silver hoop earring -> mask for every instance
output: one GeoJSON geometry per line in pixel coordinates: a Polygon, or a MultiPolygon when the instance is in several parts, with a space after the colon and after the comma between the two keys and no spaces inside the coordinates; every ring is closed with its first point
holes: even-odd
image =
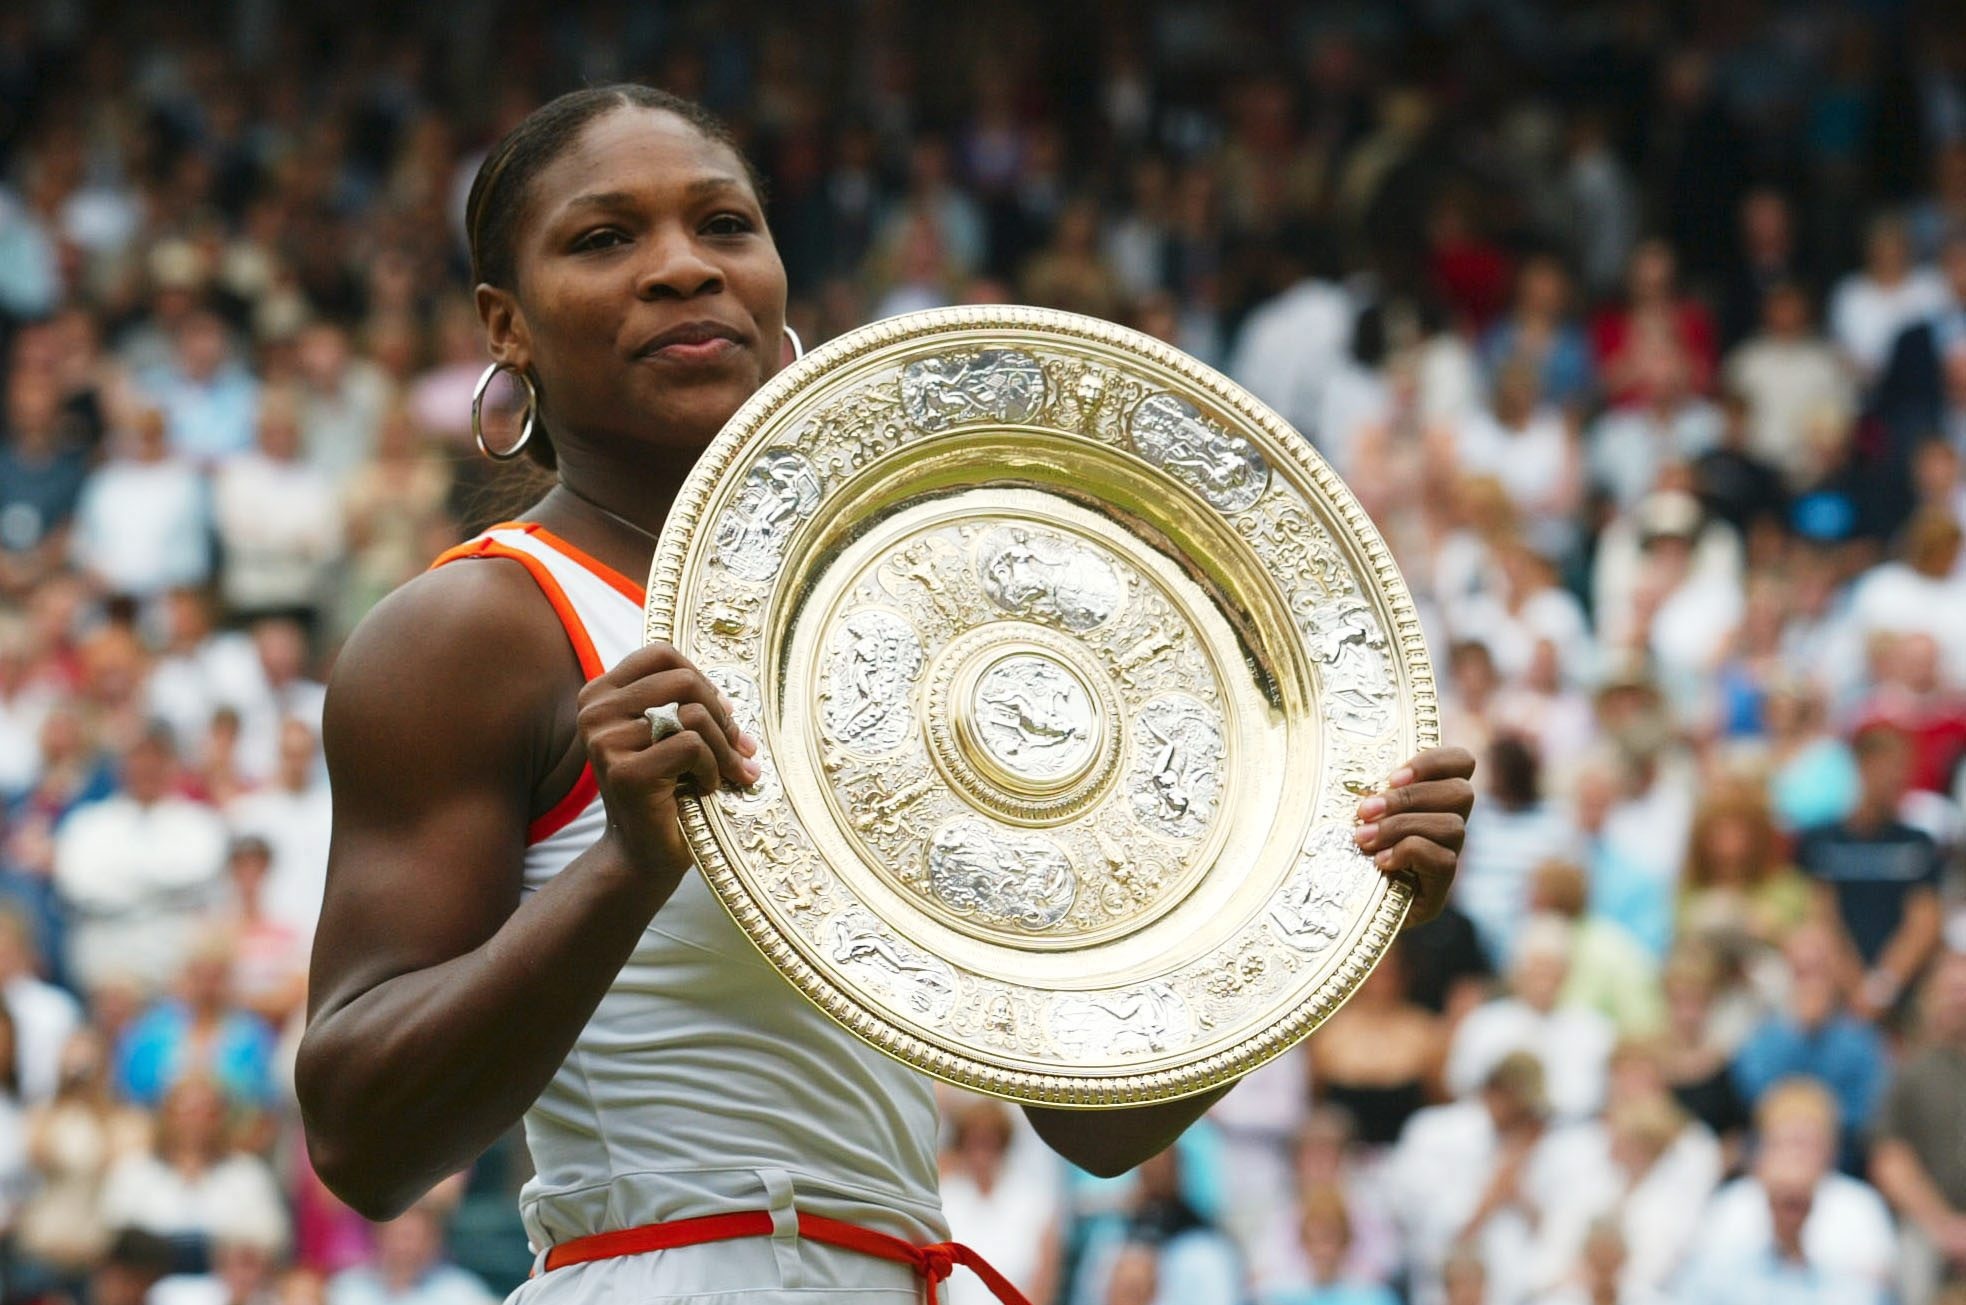
{"type": "Polygon", "coordinates": [[[784,333],[790,337],[794,351],[794,362],[802,358],[806,351],[801,338],[794,327],[788,323],[783,326],[784,333]]]}
{"type": "Polygon", "coordinates": [[[482,454],[493,461],[504,462],[520,457],[535,431],[538,402],[535,387],[529,376],[522,369],[494,361],[481,375],[475,386],[471,408],[471,427],[477,447],[482,454]],[[482,427],[482,408],[490,383],[500,371],[510,371],[524,389],[526,396],[525,416],[518,439],[512,447],[502,452],[493,450],[487,443],[482,427]]]}

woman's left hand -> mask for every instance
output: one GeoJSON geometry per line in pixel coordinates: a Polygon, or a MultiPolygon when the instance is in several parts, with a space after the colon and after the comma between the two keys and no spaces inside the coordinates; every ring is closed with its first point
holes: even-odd
{"type": "Polygon", "coordinates": [[[1406,921],[1409,926],[1434,918],[1444,906],[1452,884],[1474,795],[1471,780],[1476,760],[1466,748],[1441,746],[1418,754],[1390,777],[1385,789],[1362,800],[1357,813],[1360,824],[1354,835],[1360,849],[1372,855],[1381,872],[1406,876],[1417,891],[1406,921]]]}

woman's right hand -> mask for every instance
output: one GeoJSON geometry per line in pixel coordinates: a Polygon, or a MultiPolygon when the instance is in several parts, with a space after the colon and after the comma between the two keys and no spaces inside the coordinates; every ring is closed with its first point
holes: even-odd
{"type": "Polygon", "coordinates": [[[653,643],[636,651],[581,688],[578,698],[578,729],[608,814],[607,837],[614,840],[629,862],[672,884],[693,864],[691,850],[679,827],[677,799],[686,784],[696,793],[710,793],[726,782],[745,787],[758,779],[757,743],[739,729],[728,700],[688,659],[667,643],[653,643]],[[652,740],[647,709],[676,703],[683,730],[659,741],[652,740]]]}

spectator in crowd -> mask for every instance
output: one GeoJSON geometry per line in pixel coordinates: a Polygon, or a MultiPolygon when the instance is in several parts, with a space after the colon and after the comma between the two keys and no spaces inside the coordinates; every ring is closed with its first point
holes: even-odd
{"type": "Polygon", "coordinates": [[[1414,1002],[1408,996],[1404,949],[1396,943],[1343,1008],[1321,1027],[1320,1035],[1307,1046],[1317,1102],[1345,1110],[1360,1140],[1366,1147],[1383,1148],[1394,1144],[1412,1116],[1437,1096],[1447,1037],[1444,1019],[1414,1002]]]}
{"type": "Polygon", "coordinates": [[[1845,820],[1810,831],[1800,842],[1797,859],[1841,924],[1865,971],[1853,998],[1856,1013],[1870,1018],[1891,1009],[1923,967],[1939,940],[1940,916],[1937,892],[1941,861],[1930,835],[1903,824],[1898,815],[1908,787],[1910,751],[1904,736],[1892,726],[1874,725],[1860,732],[1853,744],[1860,780],[1858,803],[1845,820]]]}
{"type": "Polygon", "coordinates": [[[1784,950],[1789,988],[1785,1007],[1751,1033],[1736,1054],[1733,1071],[1736,1086],[1751,1107],[1778,1084],[1797,1076],[1807,1076],[1833,1094],[1838,1104],[1845,1158],[1854,1156],[1864,1123],[1872,1117],[1888,1071],[1886,1046],[1874,1026],[1846,1010],[1838,941],[1830,928],[1811,923],[1792,932],[1784,950]]]}
{"type": "Polygon", "coordinates": [[[1853,637],[1866,642],[1881,634],[1925,633],[1938,643],[1949,680],[1966,684],[1966,604],[1961,603],[1963,588],[1958,570],[1965,534],[1959,521],[1945,512],[1928,510],[1908,521],[1903,532],[1901,560],[1876,567],[1851,588],[1848,619],[1853,637]]]}
{"type": "MultiPolygon", "coordinates": [[[[972,1097],[948,1114],[949,1139],[942,1161],[941,1182],[944,1210],[954,1239],[972,1247],[1031,1299],[1049,1299],[1056,1289],[1062,1252],[1057,1230],[1062,1209],[1057,1186],[1049,1172],[1017,1173],[1006,1166],[1014,1130],[1008,1109],[995,1100],[972,1097]]],[[[994,1298],[980,1280],[969,1275],[949,1288],[950,1300],[958,1305],[984,1305],[994,1298]]]]}
{"type": "Polygon", "coordinates": [[[187,1074],[165,1094],[158,1110],[155,1139],[150,1149],[125,1156],[107,1172],[100,1205],[110,1228],[136,1228],[169,1239],[174,1249],[173,1268],[180,1273],[200,1273],[208,1267],[213,1238],[249,1236],[285,1244],[289,1220],[271,1171],[259,1156],[233,1149],[225,1095],[217,1083],[199,1074],[187,1074]]]}
{"type": "Polygon", "coordinates": [[[154,598],[173,586],[201,583],[211,572],[208,539],[209,505],[199,469],[171,453],[166,443],[163,415],[153,408],[138,410],[130,426],[116,437],[117,455],[92,475],[79,500],[71,542],[75,562],[104,592],[134,599],[154,598]]]}
{"type": "Polygon", "coordinates": [[[58,386],[52,377],[25,370],[13,371],[6,387],[4,440],[0,442],[0,592],[18,598],[59,567],[68,542],[68,528],[86,484],[89,470],[87,452],[64,418],[58,386]]]}
{"type": "Polygon", "coordinates": [[[1506,962],[1516,926],[1528,907],[1530,871],[1544,861],[1569,857],[1576,848],[1577,835],[1559,805],[1544,798],[1539,765],[1533,750],[1520,738],[1505,735],[1493,741],[1483,767],[1488,786],[1470,822],[1456,885],[1457,902],[1475,924],[1492,959],[1506,962]]]}
{"type": "Polygon", "coordinates": [[[337,631],[352,628],[357,618],[396,586],[415,576],[427,562],[432,538],[443,538],[451,527],[446,506],[454,484],[453,465],[423,441],[409,407],[399,403],[386,410],[377,431],[375,457],[354,472],[347,483],[341,505],[347,544],[347,569],[336,624],[337,631]]]}
{"type": "Polygon", "coordinates": [[[338,488],[373,452],[376,432],[392,397],[388,383],[377,364],[354,353],[346,329],[330,321],[315,321],[303,328],[296,342],[295,361],[299,393],[297,418],[299,442],[307,461],[338,488]]]}
{"type": "Polygon", "coordinates": [[[1236,1245],[1199,1210],[1183,1187],[1182,1161],[1176,1148],[1171,1148],[1139,1166],[1133,1176],[1133,1189],[1120,1218],[1095,1237],[1082,1253],[1078,1275],[1070,1293],[1073,1300],[1096,1301],[1104,1296],[1115,1266],[1132,1244],[1143,1244],[1153,1249],[1155,1262],[1155,1305],[1193,1302],[1197,1305],[1235,1305],[1241,1298],[1243,1268],[1236,1245]]]}
{"type": "Polygon", "coordinates": [[[180,1274],[167,1277],[152,1287],[147,1305],[282,1305],[277,1289],[279,1264],[284,1245],[266,1229],[243,1227],[237,1231],[220,1229],[212,1235],[209,1272],[201,1274],[180,1274]]]}
{"type": "Polygon", "coordinates": [[[62,1052],[81,1025],[81,1009],[72,994],[40,977],[35,943],[29,923],[20,912],[0,907],[0,1003],[11,1018],[17,1092],[26,1103],[41,1103],[51,1098],[59,1085],[62,1052]]]}
{"type": "Polygon", "coordinates": [[[1669,245],[1657,239],[1642,243],[1632,252],[1626,273],[1626,301],[1599,314],[1592,326],[1592,346],[1607,396],[1615,406],[1657,406],[1665,399],[1708,391],[1718,362],[1718,337],[1710,313],[1698,300],[1684,294],[1678,283],[1677,257],[1669,245]]]}
{"type": "Polygon", "coordinates": [[[1514,1300],[1525,1287],[1522,1276],[1537,1223],[1566,1187],[1566,1137],[1552,1125],[1541,1066],[1533,1054],[1517,1050],[1493,1063],[1475,1095],[1454,1104],[1429,1108],[1413,1118],[1388,1162],[1387,1182],[1392,1211],[1402,1231],[1414,1300],[1432,1305],[1455,1300],[1457,1252],[1466,1247],[1474,1256],[1497,1299],[1514,1300]]]}
{"type": "Polygon", "coordinates": [[[1343,1192],[1333,1186],[1310,1189],[1300,1200],[1300,1239],[1310,1278],[1304,1285],[1269,1291],[1261,1297],[1262,1305],[1398,1305],[1398,1299],[1384,1283],[1352,1278],[1346,1273],[1352,1236],[1349,1212],[1343,1192]]]}
{"type": "Polygon", "coordinates": [[[232,900],[225,926],[234,954],[234,985],[238,1005],[263,1019],[271,1028],[280,1029],[302,1006],[305,995],[310,934],[292,923],[269,914],[266,901],[274,854],[270,842],[255,834],[235,835],[227,852],[227,871],[232,900]]]}
{"type": "Polygon", "coordinates": [[[1931,268],[1916,265],[1910,239],[1902,218],[1886,214],[1873,219],[1866,237],[1864,265],[1837,283],[1830,305],[1829,323],[1836,342],[1859,375],[1869,380],[1880,371],[1900,333],[1944,307],[1948,295],[1943,280],[1931,268]]]}
{"type": "Polygon", "coordinates": [[[111,1230],[100,1203],[107,1171],[125,1157],[142,1152],[150,1146],[150,1120],[146,1112],[118,1101],[111,1090],[109,1053],[96,1031],[83,1027],[62,1048],[58,1086],[52,1099],[30,1111],[27,1128],[27,1156],[38,1179],[16,1222],[18,1243],[25,1255],[57,1279],[79,1279],[111,1246],[111,1230]]]}
{"type": "Polygon", "coordinates": [[[1749,417],[1747,449],[1781,472],[1788,488],[1804,488],[1820,479],[1836,463],[1839,443],[1846,435],[1855,406],[1855,388],[1845,360],[1828,342],[1812,332],[1811,305],[1805,288],[1794,282],[1778,282],[1767,289],[1761,314],[1761,331],[1738,346],[1728,357],[1724,376],[1729,389],[1740,397],[1749,417]]]}
{"type": "Polygon", "coordinates": [[[199,306],[186,314],[173,325],[169,360],[139,371],[136,380],[144,397],[160,412],[160,443],[174,456],[193,466],[208,467],[247,448],[251,443],[259,386],[249,369],[233,355],[225,324],[214,311],[199,306]]]}
{"type": "Polygon", "coordinates": [[[321,469],[302,460],[298,402],[285,390],[269,390],[261,397],[255,449],[227,460],[213,478],[213,515],[220,551],[219,588],[228,609],[244,618],[286,614],[311,627],[327,594],[330,570],[340,557],[342,523],[335,485],[321,469]]]}
{"type": "Polygon", "coordinates": [[[1524,369],[1522,385],[1564,409],[1580,407],[1590,396],[1595,380],[1588,340],[1572,316],[1570,277],[1562,259],[1546,254],[1527,259],[1518,271],[1514,303],[1510,312],[1484,335],[1482,349],[1483,361],[1491,385],[1497,385],[1512,366],[1524,369]]]}
{"type": "Polygon", "coordinates": [[[266,915],[305,936],[311,936],[320,912],[326,876],[330,822],[330,793],[318,766],[319,744],[315,731],[306,721],[292,717],[281,723],[277,770],[266,786],[237,798],[225,811],[233,833],[259,837],[273,852],[263,904],[266,915]]]}
{"type": "Polygon", "coordinates": [[[1594,1115],[1603,1099],[1608,1058],[1617,1034],[1610,1018],[1587,1006],[1566,1004],[1561,1000],[1570,972],[1574,926],[1557,916],[1535,917],[1523,927],[1509,976],[1509,991],[1471,1012],[1455,1031],[1446,1061],[1445,1086],[1457,1097],[1466,1098],[1480,1089],[1495,1066],[1515,1052],[1532,1054],[1542,1068],[1551,1117],[1567,1121],[1594,1115]]]}
{"type": "Polygon", "coordinates": [[[1931,1299],[1941,1285],[1953,1288],[1966,1281],[1966,1154],[1959,1145],[1966,1132],[1966,953],[1949,951],[1936,960],[1923,986],[1922,1017],[1919,1045],[1901,1067],[1882,1104],[1872,1145],[1870,1171],[1872,1180],[1901,1218],[1903,1254],[1902,1293],[1905,1300],[1931,1299]]]}
{"type": "Polygon", "coordinates": [[[264,1108],[271,1103],[272,1033],[258,1017],[235,1006],[231,993],[233,953],[230,937],[218,934],[200,940],[187,959],[177,983],[177,999],[154,1005],[128,1029],[116,1051],[116,1080],[121,1097],[145,1106],[155,1106],[189,1075],[209,1080],[224,1092],[228,1106],[236,1111],[264,1108]]]}
{"type": "Polygon", "coordinates": [[[1563,1006],[1593,1009],[1610,1021],[1622,1036],[1656,1033],[1665,1020],[1656,959],[1618,922],[1588,912],[1589,879],[1583,868],[1573,862],[1557,860],[1538,865],[1532,875],[1528,904],[1531,914],[1568,922],[1571,938],[1566,977],[1558,1002],[1563,1006]]]}
{"type": "Polygon", "coordinates": [[[1796,1300],[1829,1302],[1881,1300],[1895,1266],[1895,1236],[1884,1200],[1865,1183],[1835,1171],[1837,1107],[1829,1092],[1809,1079],[1792,1079],[1771,1090],[1756,1108],[1756,1156],[1752,1172],[1723,1187],[1709,1206],[1700,1239],[1685,1275],[1690,1297],[1702,1304],[1780,1298],[1785,1289],[1796,1300]]]}
{"type": "Polygon", "coordinates": [[[68,970],[86,989],[121,973],[157,990],[176,975],[217,895],[226,839],[223,821],[211,809],[173,794],[177,761],[168,729],[153,726],[125,754],[118,793],[76,812],[60,826],[55,846],[54,883],[61,900],[75,917],[69,940],[68,970]]]}
{"type": "Polygon", "coordinates": [[[476,1276],[445,1259],[445,1230],[459,1194],[459,1184],[447,1180],[401,1215],[377,1228],[375,1263],[348,1268],[328,1281],[325,1305],[490,1305],[496,1299],[476,1276]]]}
{"type": "Polygon", "coordinates": [[[1812,914],[1815,892],[1807,879],[1789,863],[1763,788],[1738,782],[1715,787],[1696,810],[1680,883],[1679,926],[1682,932],[1740,937],[1776,948],[1812,914]]]}
{"type": "Polygon", "coordinates": [[[1295,1182],[1289,1199],[1273,1203],[1263,1224],[1251,1237],[1251,1281],[1258,1298],[1288,1294],[1332,1279],[1361,1284],[1389,1282],[1401,1275],[1400,1229],[1395,1225],[1384,1178],[1387,1148],[1362,1146],[1354,1120],[1343,1107],[1326,1105],[1312,1109],[1292,1143],[1295,1182]],[[1304,1240],[1305,1221],[1315,1193],[1336,1193],[1344,1204],[1346,1240],[1342,1260],[1313,1262],[1304,1240]]]}
{"type": "Polygon", "coordinates": [[[228,708],[236,712],[262,693],[259,659],[251,638],[240,630],[219,628],[217,597],[203,588],[186,586],[169,590],[162,605],[163,640],[148,677],[146,700],[150,714],[168,725],[187,745],[204,737],[216,711],[228,708]]]}

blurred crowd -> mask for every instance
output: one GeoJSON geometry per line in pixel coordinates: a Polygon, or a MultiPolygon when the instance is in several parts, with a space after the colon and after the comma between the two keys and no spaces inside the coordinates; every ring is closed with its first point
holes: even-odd
{"type": "Polygon", "coordinates": [[[530,1261],[511,1203],[527,1162],[512,1138],[394,1223],[372,1227],[338,1204],[308,1171],[289,1080],[330,825],[317,731],[335,647],[375,599],[527,496],[470,452],[470,393],[486,355],[466,286],[461,200],[486,147],[537,102],[578,83],[642,78],[724,112],[758,166],[808,342],[897,311],[963,302],[1036,302],[1127,322],[1224,369],[1293,422],[1348,480],[1385,534],[1418,601],[1444,691],[1444,737],[1479,754],[1479,797],[1451,910],[1405,937],[1356,998],[1311,1040],[1255,1073],[1168,1153],[1116,1181],[1069,1172],[999,1103],[947,1095],[943,1194],[952,1226],[1044,1305],[1683,1305],[1966,1301],[1966,921],[1960,898],[1966,696],[1966,28],[1953,5],[1892,0],[1425,0],[1372,3],[596,3],[535,10],[483,0],[411,5],[21,0],[0,12],[0,1299],[196,1305],[482,1302],[520,1281],[530,1261]]]}

